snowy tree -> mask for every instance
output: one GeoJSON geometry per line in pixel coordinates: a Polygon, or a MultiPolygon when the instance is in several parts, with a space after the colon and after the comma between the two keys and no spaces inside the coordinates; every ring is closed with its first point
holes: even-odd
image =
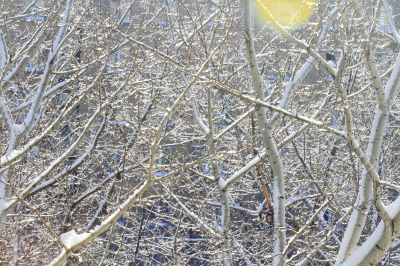
{"type": "Polygon", "coordinates": [[[206,1],[86,0],[20,0],[0,2],[0,226],[2,233],[0,240],[1,264],[56,265],[70,264],[143,265],[351,265],[399,264],[400,197],[399,192],[399,114],[397,96],[400,88],[399,5],[396,1],[382,0],[315,1],[213,0],[206,1]]]}

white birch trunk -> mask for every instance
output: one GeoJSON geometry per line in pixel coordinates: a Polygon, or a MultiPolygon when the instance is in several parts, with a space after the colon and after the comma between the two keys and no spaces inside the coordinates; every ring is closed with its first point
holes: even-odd
{"type": "MultiPolygon", "coordinates": [[[[9,83],[7,84],[1,80],[0,89],[1,94],[0,107],[3,113],[6,115],[9,129],[8,147],[5,157],[10,157],[17,147],[20,137],[33,125],[35,117],[38,113],[42,96],[48,84],[49,76],[53,63],[61,44],[63,36],[66,34],[67,28],[70,18],[74,0],[68,0],[65,5],[62,22],[53,42],[53,46],[48,57],[44,74],[43,75],[36,94],[33,99],[30,109],[27,115],[26,115],[22,124],[16,125],[12,118],[11,114],[7,107],[4,97],[2,96],[3,92],[3,85],[10,86],[11,78],[20,71],[22,71],[24,66],[29,59],[29,57],[24,55],[12,72],[11,70],[9,77],[5,79],[9,83]]],[[[8,188],[6,184],[6,179],[7,171],[1,175],[0,186],[0,228],[2,223],[7,203],[8,192],[8,188]]],[[[2,70],[6,67],[8,59],[7,51],[5,41],[1,31],[0,42],[0,54],[1,52],[0,70],[2,70]]],[[[38,46],[41,42],[38,38],[27,52],[35,52],[38,50],[38,46]]]]}
{"type": "MultiPolygon", "coordinates": [[[[273,136],[273,129],[271,124],[267,124],[266,109],[260,106],[255,106],[257,119],[262,136],[262,139],[265,146],[266,154],[271,165],[273,173],[273,198],[274,220],[274,242],[273,265],[285,265],[285,258],[283,254],[286,244],[285,206],[285,186],[283,168],[282,162],[277,149],[273,136]]],[[[245,29],[247,54],[253,85],[255,95],[257,99],[264,100],[264,86],[262,78],[260,74],[256,58],[253,34],[254,12],[254,6],[253,1],[247,1],[245,9],[245,29]]]]}
{"type": "MultiPolygon", "coordinates": [[[[352,254],[356,247],[361,236],[362,230],[365,224],[373,195],[373,185],[371,177],[367,174],[367,170],[364,170],[359,186],[359,192],[356,201],[354,210],[351,216],[342,241],[336,262],[339,263],[352,254]]],[[[387,126],[389,114],[387,110],[382,110],[378,104],[375,114],[371,129],[368,146],[366,154],[367,159],[373,166],[376,169],[381,150],[385,129],[387,126]]],[[[400,85],[400,52],[389,81],[385,89],[385,100],[389,111],[392,107],[395,97],[397,97],[400,85]]]]}
{"type": "Polygon", "coordinates": [[[376,265],[381,259],[386,252],[390,247],[394,241],[400,234],[400,197],[386,208],[389,215],[393,220],[392,224],[392,228],[386,228],[382,220],[374,231],[363,244],[348,257],[342,262],[335,265],[347,266],[366,265],[376,265]]]}

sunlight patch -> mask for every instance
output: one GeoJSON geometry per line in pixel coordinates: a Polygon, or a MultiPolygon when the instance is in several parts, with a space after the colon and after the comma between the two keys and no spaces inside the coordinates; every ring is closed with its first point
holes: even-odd
{"type": "Polygon", "coordinates": [[[305,23],[309,20],[315,9],[317,0],[255,0],[255,11],[260,19],[264,21],[273,25],[277,23],[284,27],[294,27],[305,23]]]}

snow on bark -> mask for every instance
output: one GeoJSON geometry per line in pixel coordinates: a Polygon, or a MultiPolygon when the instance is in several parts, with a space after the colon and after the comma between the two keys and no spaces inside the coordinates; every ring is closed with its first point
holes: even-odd
{"type": "Polygon", "coordinates": [[[60,235],[60,240],[67,249],[71,249],[74,245],[75,246],[81,242],[86,238],[88,237],[89,233],[85,233],[77,234],[75,230],[74,229],[60,235]]]}
{"type": "Polygon", "coordinates": [[[386,208],[389,215],[393,220],[392,224],[393,228],[386,228],[382,220],[374,231],[362,245],[356,250],[346,259],[341,263],[337,263],[336,265],[346,266],[363,265],[374,265],[378,263],[382,257],[390,247],[394,240],[399,236],[400,230],[400,197],[386,208]]]}
{"type": "Polygon", "coordinates": [[[73,252],[79,250],[81,246],[82,246],[94,239],[104,232],[120,218],[133,204],[139,201],[141,196],[147,191],[151,184],[147,179],[143,184],[130,195],[123,203],[119,205],[119,208],[107,218],[99,225],[94,228],[88,232],[79,234],[79,235],[73,232],[68,234],[64,237],[68,245],[64,249],[49,265],[62,265],[73,252]]]}
{"type": "MultiPolygon", "coordinates": [[[[268,159],[273,171],[273,190],[274,226],[274,242],[273,265],[284,265],[286,260],[284,255],[283,255],[286,244],[285,203],[285,188],[283,168],[282,162],[272,135],[273,129],[271,124],[267,124],[266,110],[264,107],[256,106],[256,115],[268,159]]],[[[248,1],[245,8],[245,29],[247,54],[253,86],[254,92],[257,99],[264,100],[264,86],[262,78],[260,74],[258,64],[256,58],[256,54],[253,36],[254,14],[254,5],[252,1],[248,1]]],[[[289,94],[288,90],[286,93],[289,94]]]]}
{"type": "MultiPolygon", "coordinates": [[[[359,184],[359,191],[355,205],[356,207],[351,215],[349,222],[344,235],[336,261],[338,263],[342,261],[347,257],[352,254],[356,247],[361,236],[361,233],[365,224],[370,206],[370,202],[372,198],[373,186],[372,180],[365,169],[359,184]]],[[[387,110],[383,110],[378,106],[375,112],[375,114],[371,129],[366,155],[368,161],[376,168],[381,151],[381,147],[383,142],[384,133],[387,126],[389,115],[387,110]]],[[[385,90],[385,100],[388,106],[389,111],[392,107],[394,100],[398,94],[400,87],[400,52],[397,58],[397,60],[385,90]]]]}
{"type": "Polygon", "coordinates": [[[24,121],[19,129],[18,134],[19,136],[26,132],[28,128],[32,127],[33,123],[38,112],[43,95],[49,83],[51,70],[58,52],[60,49],[63,39],[66,34],[71,14],[74,1],[72,0],[68,0],[66,3],[62,18],[61,24],[53,42],[51,51],[50,51],[46,62],[44,71],[41,77],[41,79],[36,92],[33,98],[32,103],[28,112],[24,119],[24,121]]]}
{"type": "Polygon", "coordinates": [[[6,41],[5,41],[3,32],[1,26],[0,28],[0,71],[2,71],[6,65],[9,58],[7,48],[6,41]]]}

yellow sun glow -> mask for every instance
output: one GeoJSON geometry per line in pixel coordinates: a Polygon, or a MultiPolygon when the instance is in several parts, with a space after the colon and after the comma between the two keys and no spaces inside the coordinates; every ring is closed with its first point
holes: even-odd
{"type": "Polygon", "coordinates": [[[255,0],[255,10],[260,18],[268,23],[275,24],[274,22],[278,22],[282,26],[287,27],[291,27],[299,25],[304,23],[308,21],[312,14],[315,8],[317,0],[255,0]]]}

